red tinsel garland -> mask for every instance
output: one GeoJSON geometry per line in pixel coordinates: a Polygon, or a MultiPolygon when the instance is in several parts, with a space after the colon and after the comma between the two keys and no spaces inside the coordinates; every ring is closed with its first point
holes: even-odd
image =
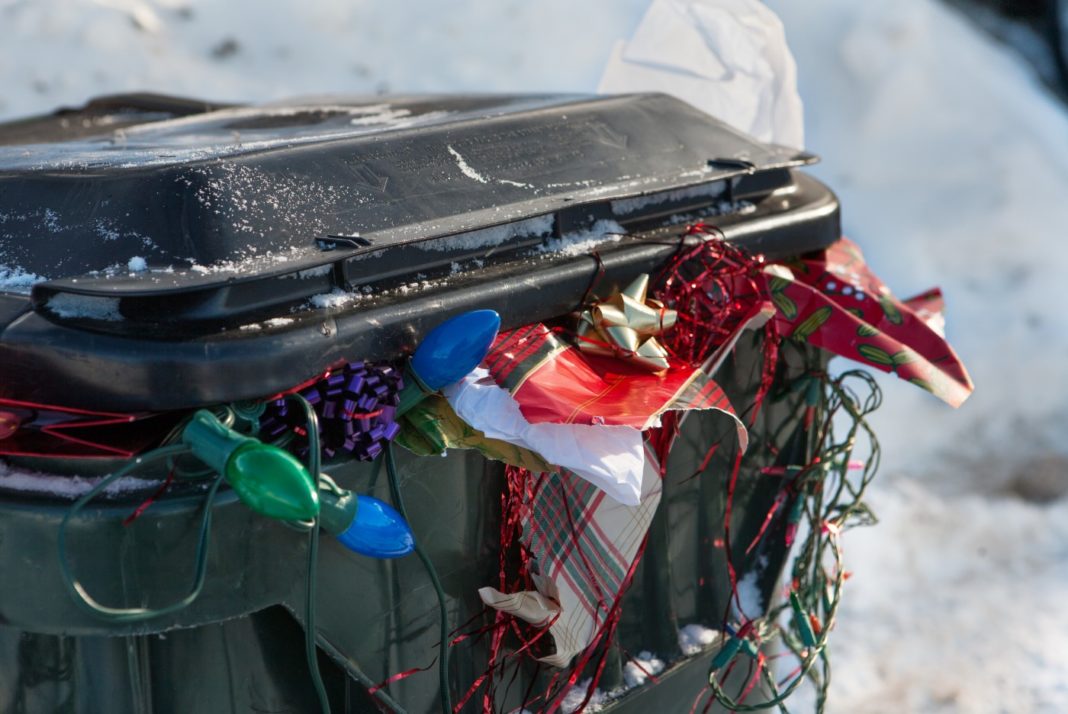
{"type": "MultiPolygon", "coordinates": [[[[679,324],[664,336],[663,343],[673,356],[693,366],[702,366],[746,322],[763,309],[769,300],[762,268],[764,261],[725,241],[717,230],[700,224],[688,228],[686,234],[704,237],[698,245],[681,249],[655,278],[653,295],[679,313],[679,324]]],[[[529,512],[538,490],[546,485],[548,477],[510,466],[506,470],[506,486],[502,495],[498,587],[503,593],[534,589],[531,577],[531,556],[522,546],[523,522],[535,515],[529,512]]],[[[458,712],[482,688],[482,712],[493,713],[497,685],[504,680],[506,665],[524,653],[536,657],[535,646],[549,628],[535,628],[497,611],[492,624],[456,639],[454,644],[470,636],[490,634],[488,671],[478,677],[453,709],[458,712]],[[515,640],[505,645],[510,632],[515,640]]],[[[582,707],[588,704],[603,673],[610,644],[619,621],[622,598],[644,553],[644,541],[627,573],[620,592],[608,595],[615,598],[596,638],[571,667],[553,677],[543,694],[526,698],[526,708],[538,704],[540,712],[557,712],[569,690],[592,662],[596,662],[582,707]]],[[[755,420],[757,411],[773,380],[778,351],[778,335],[771,320],[765,325],[766,343],[759,390],[749,418],[755,420]]],[[[659,459],[662,478],[666,467],[668,455],[678,432],[678,420],[673,412],[666,412],[661,427],[649,431],[646,438],[659,459]]]]}

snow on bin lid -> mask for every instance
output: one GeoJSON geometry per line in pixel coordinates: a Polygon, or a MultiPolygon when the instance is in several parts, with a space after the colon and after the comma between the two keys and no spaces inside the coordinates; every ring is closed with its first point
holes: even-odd
{"type": "Polygon", "coordinates": [[[61,127],[53,117],[46,131],[35,131],[34,119],[0,126],[0,271],[43,279],[52,291],[92,294],[151,295],[324,268],[348,255],[476,230],[596,204],[810,163],[814,157],[752,140],[682,102],[661,94],[613,96],[478,96],[308,100],[249,107],[210,107],[180,112],[157,111],[68,114],[61,127]],[[357,240],[323,241],[330,236],[359,236],[357,240]]]}

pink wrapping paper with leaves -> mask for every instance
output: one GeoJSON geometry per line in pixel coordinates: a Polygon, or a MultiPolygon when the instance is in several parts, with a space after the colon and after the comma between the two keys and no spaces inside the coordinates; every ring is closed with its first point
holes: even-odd
{"type": "Polygon", "coordinates": [[[904,302],[895,298],[887,287],[868,267],[859,248],[844,237],[817,256],[771,264],[765,268],[770,295],[777,309],[776,326],[780,335],[807,342],[828,351],[891,373],[930,392],[953,407],[959,407],[973,391],[973,384],[963,364],[941,334],[941,293],[935,289],[904,302]]]}

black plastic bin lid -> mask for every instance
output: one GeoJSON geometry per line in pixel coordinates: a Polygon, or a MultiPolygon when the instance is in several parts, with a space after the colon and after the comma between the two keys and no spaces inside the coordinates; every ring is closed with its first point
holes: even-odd
{"type": "Polygon", "coordinates": [[[119,410],[181,408],[266,395],[300,382],[338,359],[391,357],[411,347],[425,330],[463,308],[494,307],[511,326],[566,313],[580,298],[598,266],[586,256],[596,244],[613,280],[653,268],[673,250],[664,240],[671,226],[704,216],[756,251],[780,257],[826,246],[838,237],[838,203],[825,187],[793,170],[816,159],[810,155],[752,140],[673,97],[649,94],[612,97],[560,96],[411,97],[291,102],[277,105],[224,107],[149,95],[111,97],[49,116],[0,126],[0,396],[119,410]]]}

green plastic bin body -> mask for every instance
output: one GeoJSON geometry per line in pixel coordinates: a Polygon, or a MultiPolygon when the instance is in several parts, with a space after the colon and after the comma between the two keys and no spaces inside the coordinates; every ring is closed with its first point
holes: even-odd
{"type": "MultiPolygon", "coordinates": [[[[278,394],[341,360],[399,359],[441,320],[471,309],[495,308],[507,329],[567,315],[593,286],[618,288],[702,239],[683,236],[686,216],[705,217],[730,241],[775,260],[826,247],[840,237],[837,200],[826,187],[799,171],[816,157],[750,139],[676,99],[651,94],[616,97],[538,96],[405,97],[392,102],[415,124],[369,128],[351,117],[367,116],[366,100],[283,108],[227,108],[151,95],[104,98],[71,113],[0,125],[0,212],[13,216],[0,232],[0,248],[18,247],[28,272],[54,276],[24,295],[0,291],[0,396],[95,410],[176,412],[278,394]],[[130,260],[240,263],[254,233],[259,247],[294,259],[246,274],[192,270],[107,276],[98,269],[130,260]],[[592,257],[541,250],[608,221],[626,234],[592,257]],[[289,310],[354,285],[373,288],[374,297],[345,308],[289,310]],[[122,321],[63,315],[51,302],[74,297],[121,311],[122,321]],[[524,227],[497,245],[478,242],[502,225],[524,227]],[[118,241],[88,223],[102,217],[122,228],[118,241]],[[255,330],[237,329],[280,315],[294,324],[255,330]],[[400,295],[393,289],[412,280],[442,284],[400,295]],[[113,130],[135,126],[120,143],[105,141],[113,130]],[[503,181],[473,180],[472,165],[503,181]],[[152,234],[155,253],[138,237],[152,234]]],[[[304,656],[303,618],[308,535],[253,513],[225,488],[215,502],[207,579],[201,596],[184,610],[139,624],[105,622],[78,608],[60,578],[56,537],[68,500],[0,489],[0,714],[236,714],[319,710],[304,656]]],[[[688,711],[707,676],[709,654],[682,658],[677,629],[692,622],[718,629],[730,599],[723,536],[725,486],[736,452],[733,422],[723,414],[691,413],[669,458],[663,496],[623,609],[614,652],[651,651],[670,664],[667,672],[609,706],[613,712],[688,711]],[[703,473],[696,473],[711,445],[722,444],[703,473]]],[[[416,556],[385,562],[357,555],[325,536],[319,550],[318,617],[319,660],[334,713],[379,711],[367,689],[407,670],[427,668],[388,684],[385,690],[410,713],[438,712],[438,616],[435,591],[416,556]]],[[[478,587],[496,584],[503,466],[468,450],[421,458],[396,450],[412,528],[444,582],[450,630],[485,623],[478,587]]],[[[114,606],[158,607],[184,596],[192,579],[202,492],[172,490],[129,526],[122,523],[141,499],[100,499],[70,525],[70,558],[77,576],[98,601],[114,606]]],[[[784,342],[772,391],[753,424],[733,506],[731,548],[739,577],[755,577],[765,605],[774,598],[785,558],[783,515],[777,514],[754,553],[745,554],[784,484],[759,470],[772,463],[801,463],[808,439],[802,428],[802,395],[787,389],[793,379],[826,363],[821,353],[784,342]]],[[[763,370],[762,332],[746,333],[715,377],[747,424],[763,370]]],[[[453,647],[449,677],[455,702],[487,668],[487,644],[474,638],[453,647]]],[[[391,501],[384,468],[352,462],[329,470],[341,486],[391,501]]],[[[552,675],[525,661],[511,686],[498,691],[497,709],[510,712],[552,675]]],[[[87,465],[36,460],[29,468],[84,475],[87,465]]],[[[612,655],[600,684],[607,691],[621,683],[622,657],[612,655]]],[[[464,710],[480,710],[481,693],[464,710]]]]}
{"type": "MultiPolygon", "coordinates": [[[[317,706],[304,658],[300,619],[306,537],[224,499],[217,512],[207,591],[193,607],[168,621],[121,627],[99,623],[75,610],[56,579],[54,531],[63,507],[5,501],[0,509],[0,559],[6,570],[0,602],[23,604],[0,628],[0,711],[21,714],[159,714],[273,712],[315,712],[317,706]],[[19,572],[16,563],[35,563],[19,572]]],[[[730,419],[714,413],[697,413],[686,420],[670,456],[663,498],[650,530],[647,549],[625,599],[617,639],[624,652],[650,651],[674,665],[655,682],[627,693],[609,711],[687,711],[707,677],[708,655],[683,658],[677,643],[678,627],[695,622],[716,628],[729,599],[724,550],[715,543],[722,537],[725,485],[735,453],[730,419]],[[704,472],[694,476],[711,443],[723,443],[704,472]]],[[[431,666],[437,653],[438,605],[425,571],[414,556],[387,562],[358,556],[326,537],[321,544],[318,594],[320,657],[334,712],[378,712],[361,682],[380,682],[401,671],[431,666]]],[[[495,582],[502,466],[470,451],[454,451],[444,458],[416,458],[398,449],[400,474],[413,528],[443,579],[452,629],[468,622],[483,609],[476,589],[495,582]]],[[[110,504],[95,510],[93,542],[78,542],[73,553],[88,587],[106,603],[150,591],[154,603],[180,596],[189,579],[199,502],[195,496],[163,502],[126,529],[120,520],[135,504],[110,504]]],[[[734,562],[742,578],[755,570],[765,604],[773,598],[786,553],[781,519],[775,521],[752,556],[744,553],[779,491],[781,478],[758,473],[774,460],[771,448],[798,448],[802,406],[797,393],[775,398],[790,378],[822,363],[819,355],[785,343],[775,387],[752,428],[750,450],[743,460],[732,520],[734,562]]],[[[717,376],[734,405],[751,404],[759,382],[762,357],[759,334],[746,335],[717,376]]],[[[410,712],[438,712],[437,674],[433,667],[389,685],[388,692],[410,712]]],[[[486,670],[485,647],[463,643],[453,649],[450,677],[455,698],[486,670]]],[[[372,466],[351,464],[332,472],[342,486],[389,499],[386,478],[372,466]]],[[[518,707],[532,677],[547,676],[526,665],[501,708],[518,707]]],[[[615,657],[606,669],[601,687],[610,690],[621,681],[621,661],[615,657]]],[[[477,711],[477,697],[465,710],[477,711]]]]}

